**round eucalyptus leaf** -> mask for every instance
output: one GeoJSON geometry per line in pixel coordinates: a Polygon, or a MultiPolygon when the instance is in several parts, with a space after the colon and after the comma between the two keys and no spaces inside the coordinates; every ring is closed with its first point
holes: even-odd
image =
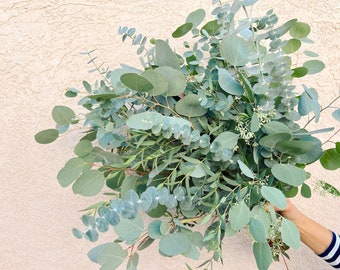
{"type": "Polygon", "coordinates": [[[274,176],[274,177],[283,182],[296,187],[301,185],[306,179],[307,177],[307,173],[302,169],[290,164],[275,164],[271,169],[271,171],[274,176]]]}
{"type": "Polygon", "coordinates": [[[164,93],[168,90],[168,82],[166,78],[160,73],[155,70],[149,69],[150,70],[145,70],[141,75],[150,81],[153,86],[153,89],[147,92],[151,95],[154,96],[160,95],[164,93]]]}
{"type": "Polygon", "coordinates": [[[70,108],[65,106],[55,106],[52,111],[52,116],[55,122],[60,125],[65,125],[72,124],[73,120],[75,119],[75,115],[74,111],[70,108]]]}
{"type": "Polygon", "coordinates": [[[132,129],[147,130],[151,129],[154,125],[161,124],[164,118],[160,113],[152,111],[146,111],[148,112],[144,112],[136,114],[131,115],[127,120],[126,123],[127,126],[132,129]]]}
{"type": "Polygon", "coordinates": [[[159,67],[168,66],[166,67],[171,67],[178,70],[180,69],[179,61],[176,55],[167,42],[166,42],[162,40],[158,39],[155,41],[156,61],[156,62],[159,67]]]}
{"type": "Polygon", "coordinates": [[[171,256],[170,257],[178,255],[188,251],[191,245],[189,237],[184,233],[180,232],[176,232],[178,233],[172,233],[167,235],[162,238],[161,239],[159,243],[159,248],[160,252],[161,252],[167,256],[171,256]]]}
{"type": "Polygon", "coordinates": [[[267,270],[272,262],[273,258],[272,257],[272,252],[270,247],[268,243],[256,243],[256,241],[253,245],[253,253],[255,257],[258,269],[263,270],[267,270]]]}
{"type": "Polygon", "coordinates": [[[244,91],[241,85],[230,75],[226,69],[220,68],[218,70],[218,82],[221,88],[226,92],[233,95],[241,95],[245,92],[244,91]]]}
{"type": "Polygon", "coordinates": [[[249,61],[249,57],[252,51],[251,52],[251,47],[248,42],[244,39],[234,34],[225,37],[220,44],[220,52],[222,57],[231,65],[236,67],[237,66],[242,66],[246,65],[249,61]]]}
{"type": "Polygon", "coordinates": [[[300,49],[301,45],[301,41],[299,39],[293,38],[294,39],[290,39],[282,49],[283,49],[283,50],[286,54],[290,54],[295,52],[300,49]]]}
{"type": "Polygon", "coordinates": [[[177,113],[188,117],[196,117],[203,116],[207,111],[208,110],[200,105],[201,101],[199,96],[194,94],[190,94],[179,100],[176,104],[175,108],[177,113]]]}
{"type": "Polygon", "coordinates": [[[192,23],[192,27],[195,28],[200,24],[201,24],[205,17],[206,13],[204,9],[199,9],[192,12],[187,16],[186,21],[188,23],[192,23]]]}
{"type": "Polygon", "coordinates": [[[245,227],[249,222],[251,217],[251,213],[248,207],[243,200],[240,203],[231,207],[229,213],[229,221],[232,229],[236,231],[238,231],[245,227]]]}
{"type": "Polygon", "coordinates": [[[90,241],[92,242],[96,242],[97,241],[99,237],[98,232],[94,229],[90,229],[86,231],[85,234],[85,238],[90,241]]]}
{"type": "Polygon", "coordinates": [[[109,227],[109,222],[104,218],[100,217],[96,219],[96,224],[98,231],[103,233],[108,231],[109,227]]]}
{"type": "Polygon", "coordinates": [[[286,153],[290,155],[300,155],[305,154],[311,151],[315,146],[313,142],[309,141],[295,140],[291,140],[293,141],[284,141],[280,142],[276,145],[276,149],[281,152],[284,153],[286,153]]]}
{"type": "Polygon", "coordinates": [[[252,179],[256,178],[255,177],[253,173],[246,164],[245,164],[240,160],[237,161],[242,173],[248,177],[252,179]]]}
{"type": "Polygon", "coordinates": [[[91,142],[87,140],[82,140],[80,141],[79,141],[77,145],[76,145],[74,149],[74,153],[79,157],[83,157],[92,152],[93,147],[91,142]]]}
{"type": "Polygon", "coordinates": [[[90,171],[85,171],[75,182],[72,187],[73,191],[75,194],[79,194],[84,196],[88,196],[88,197],[97,195],[102,189],[104,185],[105,181],[105,179],[103,175],[100,171],[94,170],[88,170],[90,171]]]}
{"type": "Polygon", "coordinates": [[[273,149],[279,143],[283,141],[287,141],[291,139],[291,134],[287,133],[273,133],[275,134],[270,134],[261,138],[259,142],[260,145],[266,147],[273,149]]]}
{"type": "Polygon", "coordinates": [[[124,73],[120,78],[121,82],[129,88],[133,90],[135,90],[139,92],[148,92],[152,90],[153,90],[154,87],[152,83],[146,78],[138,74],[134,73],[124,73]]]}
{"type": "Polygon", "coordinates": [[[139,215],[138,215],[133,219],[121,218],[120,222],[118,225],[114,226],[114,229],[118,236],[124,240],[125,241],[132,241],[136,239],[143,233],[144,229],[144,225],[143,218],[139,215]]]}
{"type": "Polygon", "coordinates": [[[107,221],[113,226],[115,226],[119,224],[120,222],[120,218],[118,212],[114,210],[111,210],[104,215],[106,216],[104,216],[107,221]]]}
{"type": "Polygon", "coordinates": [[[221,27],[221,26],[218,22],[218,20],[208,21],[203,27],[202,26],[201,33],[204,34],[204,32],[208,33],[208,35],[212,35],[217,34],[217,33],[221,27]]]}
{"type": "Polygon", "coordinates": [[[147,230],[148,236],[152,238],[153,239],[160,239],[164,236],[163,235],[160,230],[160,225],[161,227],[162,221],[160,220],[153,220],[148,226],[147,230]]]}
{"type": "Polygon", "coordinates": [[[156,68],[158,69],[155,70],[160,73],[167,79],[168,83],[168,87],[167,91],[162,95],[166,96],[178,96],[183,93],[186,88],[186,79],[184,75],[181,71],[169,66],[164,66],[156,68]]]}
{"type": "Polygon", "coordinates": [[[41,131],[36,134],[35,135],[35,141],[41,144],[48,144],[54,141],[58,138],[59,134],[58,130],[56,129],[46,129],[41,131]]]}
{"type": "Polygon", "coordinates": [[[312,51],[304,51],[304,53],[306,56],[313,57],[317,57],[320,56],[316,53],[312,51]]]}
{"type": "Polygon", "coordinates": [[[325,68],[325,64],[321,61],[319,60],[308,60],[303,64],[303,68],[304,67],[308,69],[308,74],[315,74],[320,72],[325,68]]]}
{"type": "Polygon", "coordinates": [[[267,186],[262,186],[261,189],[261,193],[264,198],[272,204],[280,209],[285,209],[287,205],[285,196],[284,195],[281,190],[278,189],[273,187],[267,186]]]}
{"type": "Polygon", "coordinates": [[[266,235],[266,231],[263,223],[259,219],[251,218],[249,225],[249,229],[251,234],[256,242],[261,243],[265,243],[267,242],[266,235]]]}
{"type": "Polygon", "coordinates": [[[174,38],[178,38],[183,36],[189,32],[193,27],[193,23],[192,22],[188,22],[180,26],[172,33],[172,37],[174,38]]]}
{"type": "Polygon", "coordinates": [[[211,147],[214,147],[214,145],[218,145],[219,150],[232,149],[236,146],[238,141],[239,135],[235,133],[228,131],[227,131],[218,135],[215,139],[211,145],[211,147]]]}
{"type": "Polygon", "coordinates": [[[93,253],[96,258],[96,262],[102,265],[101,269],[116,269],[119,265],[123,264],[122,263],[128,255],[128,252],[122,248],[119,244],[113,242],[105,244],[101,245],[99,249],[94,251],[93,253]]]}
{"type": "Polygon", "coordinates": [[[290,134],[291,132],[291,131],[288,126],[287,126],[283,123],[276,121],[272,121],[263,125],[263,130],[264,128],[265,133],[269,134],[282,133],[286,133],[290,134]]]}
{"type": "Polygon", "coordinates": [[[306,23],[301,22],[297,22],[290,28],[289,32],[291,36],[297,39],[299,39],[304,38],[308,36],[311,30],[310,26],[306,23]]]}
{"type": "Polygon", "coordinates": [[[129,201],[124,201],[123,203],[123,207],[121,213],[121,215],[125,218],[130,219],[134,219],[138,214],[138,206],[137,202],[129,201]]]}
{"type": "Polygon", "coordinates": [[[340,153],[335,149],[337,148],[331,148],[333,149],[329,149],[325,150],[323,154],[320,159],[320,162],[323,167],[328,170],[335,170],[340,168],[340,153]]]}
{"type": "Polygon", "coordinates": [[[60,170],[57,176],[58,181],[61,186],[65,187],[73,183],[82,173],[91,169],[91,165],[87,164],[83,159],[79,158],[73,158],[66,162],[65,166],[60,170]]]}
{"type": "Polygon", "coordinates": [[[127,264],[127,268],[125,269],[130,270],[137,270],[137,268],[139,261],[139,254],[135,252],[134,251],[133,255],[129,256],[128,262],[127,264]]]}
{"type": "Polygon", "coordinates": [[[283,217],[282,216],[281,233],[282,237],[282,241],[289,246],[295,249],[298,249],[300,246],[300,234],[298,229],[295,224],[291,221],[283,217]]]}

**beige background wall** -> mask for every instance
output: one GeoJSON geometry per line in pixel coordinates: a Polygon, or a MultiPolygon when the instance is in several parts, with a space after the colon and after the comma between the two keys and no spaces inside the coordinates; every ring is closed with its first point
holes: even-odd
{"type": "MultiPolygon", "coordinates": [[[[77,53],[84,50],[97,49],[96,55],[114,69],[119,63],[138,64],[138,58],[130,45],[121,43],[117,31],[119,25],[136,26],[140,32],[150,37],[165,38],[181,23],[189,12],[201,7],[211,9],[209,0],[167,1],[162,0],[0,0],[0,7],[0,179],[1,183],[0,198],[0,269],[19,270],[30,270],[99,269],[87,259],[86,253],[93,245],[89,242],[75,239],[70,233],[72,228],[80,226],[79,211],[99,199],[75,197],[70,189],[62,189],[57,183],[56,174],[72,153],[72,146],[77,135],[73,133],[53,144],[44,146],[35,143],[33,137],[36,132],[53,126],[50,113],[54,105],[65,103],[72,107],[76,107],[75,101],[63,97],[64,91],[67,87],[81,88],[83,78],[93,82],[96,76],[86,73],[91,67],[86,64],[88,58],[77,53]]],[[[254,12],[261,15],[272,6],[282,21],[296,17],[311,24],[315,43],[313,49],[319,53],[327,68],[310,82],[309,78],[304,82],[320,90],[322,104],[326,104],[339,92],[340,72],[339,58],[340,24],[338,0],[294,0],[278,1],[262,0],[254,12]]],[[[315,192],[310,200],[296,198],[296,202],[303,211],[326,226],[340,232],[339,200],[328,196],[324,197],[315,192]]],[[[243,234],[225,241],[225,269],[256,269],[249,239],[243,234]]],[[[185,269],[184,264],[187,260],[181,257],[170,259],[161,258],[155,249],[142,253],[140,269],[185,269]]],[[[298,250],[290,250],[289,269],[329,269],[326,265],[304,246],[298,250]]],[[[309,169],[314,176],[307,182],[312,185],[318,179],[326,179],[340,189],[340,172],[327,172],[316,165],[309,169]]],[[[337,124],[328,116],[321,119],[318,128],[337,124]]],[[[281,261],[272,265],[270,269],[286,269],[281,261]]],[[[108,233],[100,239],[110,239],[108,233]]],[[[217,264],[215,269],[223,269],[217,264]]]]}

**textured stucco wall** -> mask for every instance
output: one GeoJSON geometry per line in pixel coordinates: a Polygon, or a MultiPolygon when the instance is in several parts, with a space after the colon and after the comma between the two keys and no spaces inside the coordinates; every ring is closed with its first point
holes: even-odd
{"type": "MultiPolygon", "coordinates": [[[[74,102],[62,96],[66,87],[80,87],[83,79],[94,81],[95,75],[88,75],[87,58],[77,53],[89,49],[97,49],[96,55],[110,66],[115,67],[120,63],[139,64],[134,49],[127,44],[123,45],[116,33],[119,25],[136,26],[140,32],[150,37],[166,38],[181,23],[189,12],[200,7],[210,8],[210,0],[166,1],[162,0],[0,0],[0,7],[0,141],[0,179],[1,183],[0,200],[1,204],[0,233],[0,269],[20,270],[27,269],[37,270],[44,269],[58,270],[71,269],[98,269],[97,265],[90,262],[85,254],[93,245],[86,241],[76,240],[70,233],[72,227],[80,225],[78,211],[95,202],[97,198],[84,198],[73,195],[71,189],[61,189],[56,180],[56,174],[72,153],[72,147],[76,134],[65,137],[51,145],[42,146],[35,143],[33,137],[37,131],[54,126],[49,113],[54,105],[64,103],[76,108],[74,102]]],[[[335,0],[295,0],[277,1],[261,0],[254,12],[260,14],[272,7],[283,21],[296,17],[311,24],[313,32],[311,36],[315,43],[314,49],[328,67],[311,81],[305,81],[320,90],[322,104],[327,104],[339,91],[339,65],[340,37],[339,2],[335,0]]],[[[339,199],[321,196],[315,192],[311,200],[296,198],[296,202],[303,211],[329,228],[339,231],[339,199]]],[[[242,234],[225,241],[225,267],[217,265],[215,269],[256,269],[249,239],[242,234]]],[[[139,269],[184,269],[185,258],[161,258],[155,249],[142,253],[139,269]]],[[[299,250],[290,250],[289,269],[329,269],[326,265],[303,245],[299,250]]],[[[311,184],[317,179],[326,179],[339,188],[340,172],[327,172],[316,165],[309,169],[314,176],[307,182],[311,184]]],[[[321,119],[317,127],[325,127],[336,124],[329,116],[321,119]]],[[[287,269],[281,261],[272,265],[270,269],[287,269]]],[[[110,239],[108,233],[100,239],[110,239]]],[[[340,139],[338,134],[334,140],[340,139]]],[[[326,135],[320,137],[325,140],[326,135]]]]}

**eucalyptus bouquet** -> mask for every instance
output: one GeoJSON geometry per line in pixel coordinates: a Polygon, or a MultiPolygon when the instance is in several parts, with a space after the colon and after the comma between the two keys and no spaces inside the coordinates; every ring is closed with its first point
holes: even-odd
{"type": "MultiPolygon", "coordinates": [[[[299,233],[294,224],[274,211],[273,206],[285,208],[286,198],[295,196],[299,189],[303,196],[310,197],[310,187],[303,182],[310,176],[304,169],[306,165],[321,159],[327,169],[339,168],[340,144],[324,154],[320,140],[299,123],[301,117],[308,116],[307,124],[318,119],[321,111],[316,90],[305,85],[298,94],[292,79],[318,73],[325,65],[314,57],[318,55],[310,50],[302,52],[308,60],[300,66],[294,64],[294,57],[303,43],[308,44],[309,25],[293,19],[278,26],[278,18],[271,10],[259,18],[250,17],[248,11],[257,0],[235,0],[230,4],[214,0],[213,20],[205,22],[206,12],[201,8],[189,14],[185,22],[172,33],[172,38],[180,38],[190,33],[190,40],[183,42],[184,48],[181,54],[174,51],[167,40],[148,39],[131,28],[120,26],[119,33],[124,40],[131,39],[144,68],[140,69],[126,65],[114,70],[105,69],[98,65],[92,52],[86,52],[102,79],[92,84],[82,81],[86,91],[78,104],[87,110],[84,119],[77,117],[73,110],[65,106],[55,106],[52,113],[57,128],[40,131],[35,137],[38,143],[50,143],[71,126],[83,121],[84,135],[74,147],[75,157],[71,158],[60,171],[57,178],[62,188],[72,185],[73,193],[91,197],[100,193],[105,185],[110,189],[107,200],[88,207],[81,218],[85,230],[73,229],[74,236],[95,242],[98,238],[98,232],[105,233],[112,225],[118,238],[111,242],[99,245],[88,253],[89,259],[101,265],[101,269],[115,269],[126,259],[128,269],[137,269],[139,252],[155,242],[159,245],[159,254],[170,257],[180,255],[198,260],[203,247],[213,255],[200,265],[206,267],[214,261],[223,261],[222,243],[224,238],[232,236],[242,229],[247,230],[253,241],[253,251],[259,269],[267,269],[273,260],[278,260],[280,254],[287,256],[287,247],[298,248],[300,242],[299,233]],[[149,224],[145,224],[141,212],[151,217],[149,224]],[[196,228],[204,225],[206,229],[202,235],[196,228]]],[[[69,97],[79,96],[79,90],[70,87],[65,94],[69,97]]],[[[339,108],[333,114],[339,121],[339,108]]]]}

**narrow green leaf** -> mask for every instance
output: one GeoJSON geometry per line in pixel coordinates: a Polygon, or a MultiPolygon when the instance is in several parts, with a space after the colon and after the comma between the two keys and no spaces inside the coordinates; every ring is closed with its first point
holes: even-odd
{"type": "Polygon", "coordinates": [[[255,177],[253,173],[246,164],[245,164],[240,160],[237,161],[242,173],[248,177],[252,179],[256,178],[255,177]]]}
{"type": "Polygon", "coordinates": [[[255,111],[252,116],[250,130],[252,132],[256,132],[258,131],[260,127],[259,118],[258,114],[255,111]]]}
{"type": "Polygon", "coordinates": [[[100,171],[92,170],[88,170],[90,171],[85,171],[75,182],[72,187],[73,191],[75,194],[79,194],[84,196],[88,196],[88,197],[97,195],[102,189],[104,185],[105,181],[105,179],[103,175],[100,171]]]}
{"type": "Polygon", "coordinates": [[[310,187],[307,184],[303,183],[301,187],[301,195],[306,198],[310,198],[312,196],[310,187]]]}
{"type": "Polygon", "coordinates": [[[296,187],[302,184],[307,177],[307,173],[302,169],[289,164],[275,164],[271,169],[271,171],[274,176],[274,177],[283,182],[296,187]]]}
{"type": "Polygon", "coordinates": [[[300,244],[300,234],[298,229],[295,224],[291,221],[283,217],[282,218],[281,233],[283,242],[289,246],[295,249],[299,248],[300,244]]]}
{"type": "Polygon", "coordinates": [[[282,133],[286,133],[290,134],[291,132],[291,131],[288,126],[287,126],[283,123],[277,121],[274,121],[267,123],[263,125],[263,130],[264,128],[265,133],[269,134],[282,133]]]}
{"type": "Polygon", "coordinates": [[[144,77],[135,73],[124,73],[120,78],[121,82],[129,88],[133,90],[135,90],[139,92],[147,92],[152,90],[153,88],[153,86],[151,82],[144,77]]]}
{"type": "Polygon", "coordinates": [[[174,38],[178,38],[183,36],[189,32],[192,28],[193,27],[193,23],[189,22],[186,23],[180,26],[172,33],[172,37],[174,38]]]}
{"type": "Polygon", "coordinates": [[[127,265],[126,270],[137,270],[137,268],[139,260],[139,254],[135,252],[131,257],[130,255],[127,265]]]}
{"type": "Polygon", "coordinates": [[[36,134],[35,135],[35,140],[37,143],[44,144],[48,144],[54,141],[58,138],[59,134],[58,130],[54,129],[46,129],[41,131],[36,134]]]}

